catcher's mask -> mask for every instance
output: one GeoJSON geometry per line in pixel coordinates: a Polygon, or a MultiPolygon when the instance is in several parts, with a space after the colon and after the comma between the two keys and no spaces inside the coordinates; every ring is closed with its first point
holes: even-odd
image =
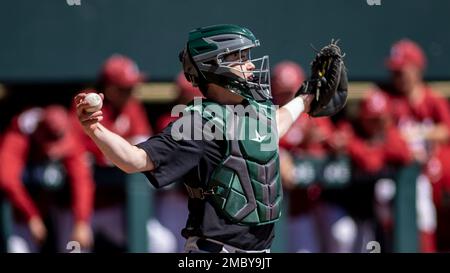
{"type": "Polygon", "coordinates": [[[264,100],[271,99],[269,56],[264,56],[260,58],[252,59],[250,53],[251,49],[259,46],[260,44],[251,31],[245,28],[234,25],[216,25],[205,27],[192,30],[189,34],[189,39],[185,48],[180,54],[180,60],[183,65],[183,69],[187,79],[195,86],[200,86],[205,83],[214,83],[242,96],[260,101],[264,100]],[[254,67],[252,70],[243,69],[250,61],[254,67]],[[236,57],[230,60],[230,55],[236,57]]]}

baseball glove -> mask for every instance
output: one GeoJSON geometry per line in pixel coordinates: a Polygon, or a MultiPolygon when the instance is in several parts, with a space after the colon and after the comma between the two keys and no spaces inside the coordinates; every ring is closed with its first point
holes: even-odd
{"type": "Polygon", "coordinates": [[[341,110],[345,105],[347,100],[347,90],[348,82],[347,75],[343,59],[344,55],[337,44],[338,40],[332,40],[330,44],[322,48],[317,54],[311,64],[311,75],[310,79],[304,82],[297,93],[297,95],[302,94],[314,94],[315,97],[311,103],[310,108],[309,115],[313,117],[330,116],[335,114],[341,110]]]}

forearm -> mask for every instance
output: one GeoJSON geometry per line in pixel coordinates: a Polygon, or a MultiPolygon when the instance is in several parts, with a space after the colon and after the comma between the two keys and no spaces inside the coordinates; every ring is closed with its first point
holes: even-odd
{"type": "Polygon", "coordinates": [[[145,151],[131,144],[120,136],[112,132],[99,123],[96,129],[87,133],[106,157],[118,167],[128,173],[152,170],[154,168],[153,164],[147,155],[145,151]]]}
{"type": "Polygon", "coordinates": [[[282,138],[284,135],[288,130],[293,123],[294,121],[292,117],[286,109],[282,108],[281,108],[277,110],[276,115],[277,123],[277,127],[279,138],[282,138]]]}
{"type": "Polygon", "coordinates": [[[282,138],[284,134],[288,131],[291,126],[300,115],[305,109],[304,100],[300,97],[296,97],[288,103],[282,107],[277,110],[276,114],[278,134],[279,134],[279,138],[282,138]]]}

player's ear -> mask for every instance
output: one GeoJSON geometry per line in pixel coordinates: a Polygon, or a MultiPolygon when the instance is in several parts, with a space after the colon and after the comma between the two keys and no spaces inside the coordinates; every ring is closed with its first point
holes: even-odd
{"type": "Polygon", "coordinates": [[[185,50],[183,49],[178,55],[179,60],[182,64],[183,62],[185,50]]]}

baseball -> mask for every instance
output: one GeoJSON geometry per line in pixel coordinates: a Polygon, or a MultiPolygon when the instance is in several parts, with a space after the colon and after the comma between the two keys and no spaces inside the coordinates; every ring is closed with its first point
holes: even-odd
{"type": "Polygon", "coordinates": [[[87,103],[88,101],[89,106],[90,107],[86,108],[86,112],[94,112],[99,111],[102,107],[102,98],[96,93],[88,93],[84,99],[87,103]]]}

